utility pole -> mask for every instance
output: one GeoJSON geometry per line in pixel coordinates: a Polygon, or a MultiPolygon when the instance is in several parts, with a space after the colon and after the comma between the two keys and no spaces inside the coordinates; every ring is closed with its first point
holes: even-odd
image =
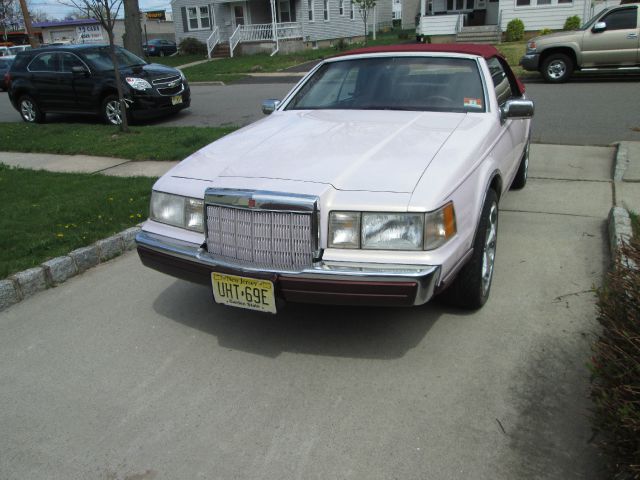
{"type": "Polygon", "coordinates": [[[24,22],[26,31],[29,39],[29,42],[32,48],[37,48],[40,43],[36,36],[34,35],[31,20],[30,14],[27,7],[25,0],[20,0],[20,4],[23,15],[24,22]]]}

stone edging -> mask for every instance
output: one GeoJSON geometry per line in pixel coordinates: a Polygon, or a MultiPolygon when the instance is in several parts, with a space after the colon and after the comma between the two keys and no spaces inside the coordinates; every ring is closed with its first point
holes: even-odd
{"type": "Polygon", "coordinates": [[[135,236],[140,231],[140,227],[133,227],[108,238],[100,240],[89,246],[77,249],[64,256],[53,258],[43,263],[39,266],[16,273],[3,280],[0,280],[0,311],[27,298],[40,291],[56,286],[77,275],[99,264],[116,257],[135,247],[135,236]]]}
{"type": "Polygon", "coordinates": [[[617,191],[618,183],[622,181],[625,172],[629,163],[628,147],[625,142],[619,142],[617,145],[614,167],[613,178],[613,187],[614,205],[610,212],[608,222],[609,239],[610,251],[613,257],[618,254],[620,245],[624,242],[628,242],[633,234],[630,216],[627,210],[618,204],[618,198],[617,191]]]}

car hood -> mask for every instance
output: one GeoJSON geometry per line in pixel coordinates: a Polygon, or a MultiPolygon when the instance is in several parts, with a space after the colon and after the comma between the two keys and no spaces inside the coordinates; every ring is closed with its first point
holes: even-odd
{"type": "Polygon", "coordinates": [[[324,111],[294,111],[276,112],[269,117],[242,129],[200,150],[172,169],[168,174],[173,177],[190,178],[215,182],[216,178],[265,178],[329,184],[339,190],[355,190],[389,192],[412,192],[431,161],[466,116],[462,113],[386,111],[324,111]]]}
{"type": "Polygon", "coordinates": [[[156,78],[179,75],[179,71],[174,68],[159,64],[148,64],[129,68],[121,68],[120,71],[127,75],[134,75],[143,78],[156,78]]]}
{"type": "Polygon", "coordinates": [[[574,30],[570,31],[557,32],[548,34],[542,36],[536,37],[532,40],[539,44],[545,44],[550,42],[552,43],[558,40],[567,39],[576,39],[582,36],[584,32],[580,30],[574,30]]]}

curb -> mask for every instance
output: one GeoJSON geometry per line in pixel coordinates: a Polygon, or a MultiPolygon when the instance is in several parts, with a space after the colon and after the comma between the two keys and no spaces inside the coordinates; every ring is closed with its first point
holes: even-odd
{"type": "Polygon", "coordinates": [[[73,277],[135,248],[135,236],[142,229],[138,226],[130,228],[110,237],[100,240],[89,246],[77,249],[64,256],[54,258],[46,261],[39,266],[16,273],[0,281],[0,312],[5,309],[28,298],[36,293],[61,284],[73,277]]]}
{"type": "MultiPolygon", "coordinates": [[[[613,199],[614,205],[610,211],[608,219],[609,243],[610,251],[613,259],[618,255],[622,255],[620,251],[620,246],[624,243],[628,243],[633,234],[631,219],[627,210],[622,206],[618,204],[618,192],[619,186],[622,181],[627,168],[629,164],[629,152],[627,142],[618,142],[614,163],[613,178],[612,186],[613,190],[613,199]]],[[[628,259],[623,256],[622,261],[628,263],[628,259]]]]}

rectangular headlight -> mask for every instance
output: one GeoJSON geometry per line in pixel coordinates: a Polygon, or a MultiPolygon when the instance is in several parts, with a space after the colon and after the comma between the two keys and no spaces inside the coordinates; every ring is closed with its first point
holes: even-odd
{"type": "Polygon", "coordinates": [[[423,246],[424,214],[367,213],[365,211],[362,216],[362,249],[371,249],[410,250],[421,250],[423,246]]]}
{"type": "Polygon", "coordinates": [[[347,248],[356,249],[360,247],[360,212],[330,212],[329,225],[329,247],[334,248],[347,248]]]}
{"type": "Polygon", "coordinates": [[[453,203],[450,202],[438,210],[426,214],[425,219],[425,250],[433,250],[443,245],[456,234],[457,230],[455,214],[453,203]]]}
{"type": "Polygon", "coordinates": [[[195,231],[204,232],[203,226],[204,204],[202,200],[154,191],[152,191],[150,211],[150,218],[159,222],[195,231]]]}

